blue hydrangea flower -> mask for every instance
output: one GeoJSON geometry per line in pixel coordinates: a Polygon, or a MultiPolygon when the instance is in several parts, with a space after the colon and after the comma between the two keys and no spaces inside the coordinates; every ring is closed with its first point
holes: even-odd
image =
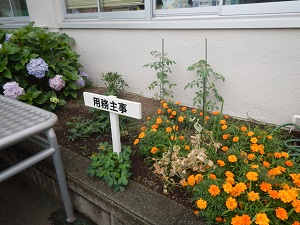
{"type": "Polygon", "coordinates": [[[84,72],[80,72],[79,75],[80,77],[84,77],[89,80],[90,78],[90,76],[84,72]]]}
{"type": "Polygon", "coordinates": [[[60,91],[64,86],[65,88],[65,82],[62,78],[62,75],[57,75],[53,78],[49,79],[49,85],[52,89],[56,91],[60,91]]]}
{"type": "Polygon", "coordinates": [[[81,87],[84,87],[85,85],[85,81],[82,77],[78,76],[77,84],[81,87]]]}
{"type": "Polygon", "coordinates": [[[27,70],[30,75],[34,75],[35,77],[40,79],[41,78],[45,76],[45,71],[48,71],[48,64],[41,58],[37,58],[35,59],[31,59],[29,63],[26,66],[27,70]]]}
{"type": "Polygon", "coordinates": [[[24,89],[19,86],[19,84],[14,81],[13,82],[9,82],[5,84],[4,85],[3,87],[4,91],[3,93],[4,95],[13,99],[17,99],[17,97],[25,93],[24,89]]]}
{"type": "Polygon", "coordinates": [[[7,33],[5,37],[5,41],[9,41],[11,37],[13,34],[11,34],[7,33]]]}

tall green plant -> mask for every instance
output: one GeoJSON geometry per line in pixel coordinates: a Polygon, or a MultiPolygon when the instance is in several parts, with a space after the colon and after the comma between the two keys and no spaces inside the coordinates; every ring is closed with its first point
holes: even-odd
{"type": "Polygon", "coordinates": [[[159,94],[157,93],[154,94],[154,97],[160,99],[160,100],[165,99],[166,95],[167,96],[173,97],[173,93],[171,90],[172,87],[177,85],[172,83],[168,80],[168,75],[172,73],[170,66],[174,64],[176,64],[176,62],[171,60],[166,57],[167,53],[164,52],[164,40],[162,40],[162,52],[155,51],[151,51],[150,54],[156,58],[158,58],[158,61],[144,65],[144,67],[147,67],[154,68],[156,72],[156,76],[157,80],[153,81],[148,87],[149,90],[153,90],[156,88],[154,87],[159,87],[159,94]]]}
{"type": "Polygon", "coordinates": [[[101,80],[104,81],[104,84],[107,88],[106,95],[112,95],[117,96],[120,91],[124,91],[125,86],[129,87],[128,86],[128,85],[119,73],[115,72],[106,72],[108,73],[103,73],[101,77],[101,80]]]}

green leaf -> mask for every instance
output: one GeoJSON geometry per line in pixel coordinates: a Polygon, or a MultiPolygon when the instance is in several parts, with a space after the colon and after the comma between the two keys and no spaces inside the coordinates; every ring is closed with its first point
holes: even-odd
{"type": "Polygon", "coordinates": [[[4,71],[3,70],[3,75],[5,78],[12,79],[12,75],[10,71],[10,69],[9,71],[6,67],[4,71]]]}
{"type": "Polygon", "coordinates": [[[5,57],[0,61],[0,72],[4,71],[5,68],[6,70],[6,66],[8,63],[8,59],[9,58],[5,57]]]}

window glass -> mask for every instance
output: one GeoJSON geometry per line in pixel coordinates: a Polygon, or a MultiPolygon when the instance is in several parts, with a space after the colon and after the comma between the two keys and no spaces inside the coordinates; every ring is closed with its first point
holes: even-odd
{"type": "Polygon", "coordinates": [[[291,0],[227,0],[227,4],[246,4],[261,3],[276,2],[289,1],[291,0]]]}
{"type": "Polygon", "coordinates": [[[99,11],[98,8],[98,4],[99,2],[99,7],[101,12],[105,12],[124,11],[131,11],[140,10],[144,9],[144,0],[100,0],[98,3],[98,0],[66,0],[66,4],[67,12],[68,14],[73,13],[71,14],[78,13],[94,13],[99,11]]]}
{"type": "Polygon", "coordinates": [[[28,11],[27,7],[26,0],[1,0],[0,3],[0,17],[15,17],[28,16],[28,11]]]}
{"type": "Polygon", "coordinates": [[[186,8],[201,7],[214,6],[219,5],[219,0],[156,0],[156,9],[171,9],[186,8]]]}

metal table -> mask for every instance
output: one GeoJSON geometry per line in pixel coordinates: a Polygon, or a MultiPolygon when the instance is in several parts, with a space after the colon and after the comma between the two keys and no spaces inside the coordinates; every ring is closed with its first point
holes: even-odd
{"type": "Polygon", "coordinates": [[[45,149],[24,160],[12,166],[5,170],[0,172],[0,182],[1,182],[16,174],[41,161],[50,156],[52,156],[59,186],[67,217],[67,222],[73,222],[76,218],[74,214],[66,179],[58,144],[54,130],[52,128],[57,121],[57,116],[53,113],[44,110],[19,101],[8,98],[0,94],[0,150],[18,143],[26,139],[29,139],[45,149]],[[41,133],[44,132],[48,140],[46,140],[36,135],[41,133]]]}

